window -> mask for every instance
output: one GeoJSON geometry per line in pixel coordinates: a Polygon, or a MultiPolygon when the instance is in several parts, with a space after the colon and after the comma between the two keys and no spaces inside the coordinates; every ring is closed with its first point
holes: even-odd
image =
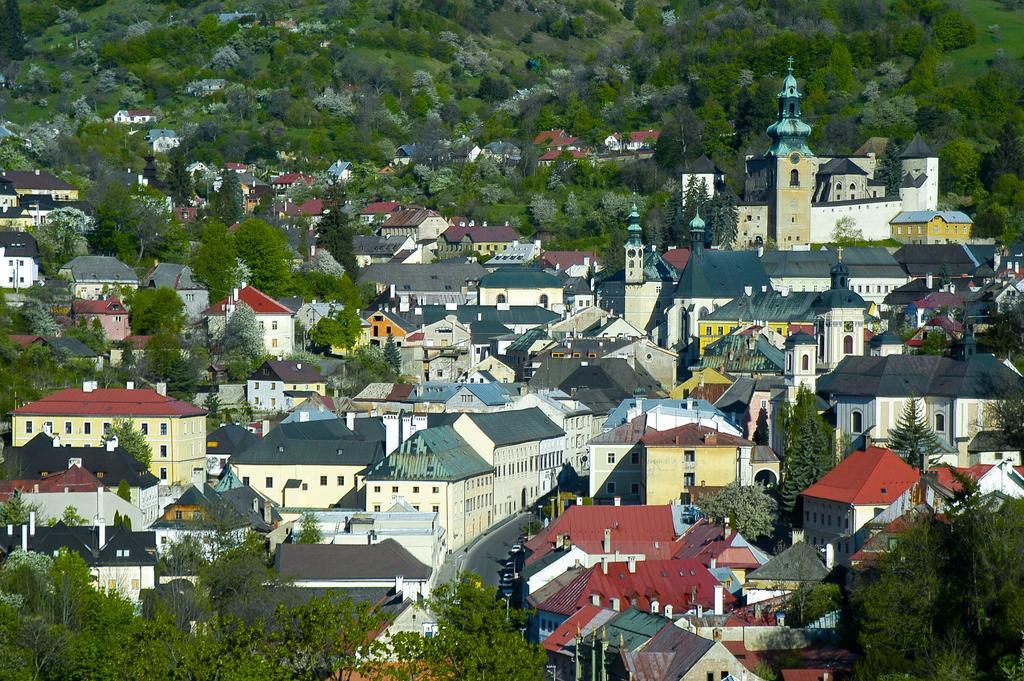
{"type": "Polygon", "coordinates": [[[496,302],[499,304],[503,304],[507,302],[507,297],[503,294],[498,294],[496,298],[496,302]]]}
{"type": "Polygon", "coordinates": [[[381,486],[377,485],[375,485],[373,489],[374,492],[376,493],[380,493],[381,491],[381,486]]]}
{"type": "Polygon", "coordinates": [[[630,487],[630,491],[631,495],[638,495],[639,493],[639,484],[637,483],[631,483],[630,487]]]}
{"type": "Polygon", "coordinates": [[[165,437],[168,433],[168,424],[166,423],[161,423],[160,426],[160,435],[165,437]]]}
{"type": "Polygon", "coordinates": [[[183,518],[183,512],[181,511],[175,511],[175,519],[178,520],[182,520],[183,518]]]}
{"type": "Polygon", "coordinates": [[[30,420],[26,420],[25,425],[25,434],[29,434],[33,433],[33,422],[30,420]]]}
{"type": "Polygon", "coordinates": [[[539,302],[540,306],[546,309],[549,303],[549,298],[546,294],[540,295],[539,302]]]}
{"type": "Polygon", "coordinates": [[[801,357],[801,369],[804,371],[809,371],[809,355],[805,353],[801,357]]]}
{"type": "Polygon", "coordinates": [[[140,425],[140,430],[143,435],[147,435],[149,434],[148,423],[146,422],[141,422],[140,425]]]}
{"type": "Polygon", "coordinates": [[[863,419],[862,412],[858,410],[854,410],[851,414],[851,428],[854,433],[861,433],[863,430],[863,419]]]}
{"type": "Polygon", "coordinates": [[[110,422],[103,422],[102,426],[103,434],[107,436],[110,432],[111,424],[110,422]]]}
{"type": "Polygon", "coordinates": [[[325,476],[320,476],[320,485],[325,487],[328,483],[328,476],[324,475],[325,476]]]}
{"type": "Polygon", "coordinates": [[[159,470],[159,476],[161,480],[167,480],[168,476],[167,468],[162,466],[159,470]]]}
{"type": "Polygon", "coordinates": [[[936,432],[944,432],[945,428],[945,419],[944,414],[939,413],[936,414],[934,419],[935,423],[935,428],[936,432]]]}
{"type": "Polygon", "coordinates": [[[374,505],[373,510],[376,514],[377,513],[381,512],[381,506],[379,505],[374,505]]]}
{"type": "Polygon", "coordinates": [[[337,476],[337,485],[342,487],[345,483],[345,477],[343,476],[337,476]]]}
{"type": "Polygon", "coordinates": [[[854,341],[852,335],[848,335],[844,337],[843,344],[843,350],[844,354],[853,354],[853,349],[854,341]]]}
{"type": "Polygon", "coordinates": [[[420,491],[420,490],[419,486],[414,486],[413,488],[413,492],[414,494],[418,494],[420,491]]]}
{"type": "Polygon", "coordinates": [[[278,322],[273,320],[271,326],[272,330],[277,330],[278,328],[278,322]]]}
{"type": "Polygon", "coordinates": [[[631,464],[636,465],[640,463],[639,456],[640,458],[639,451],[635,451],[631,453],[631,464]]]}
{"type": "Polygon", "coordinates": [[[266,477],[265,480],[265,487],[269,489],[269,488],[273,488],[273,478],[271,477],[266,477]]]}
{"type": "Polygon", "coordinates": [[[167,445],[165,444],[161,444],[159,450],[161,459],[162,458],[166,458],[168,456],[168,452],[167,445]]]}
{"type": "Polygon", "coordinates": [[[684,450],[684,461],[687,463],[695,463],[695,450],[684,450]]]}
{"type": "Polygon", "coordinates": [[[800,184],[799,175],[799,171],[794,168],[790,174],[790,186],[799,186],[800,184]]]}
{"type": "Polygon", "coordinates": [[[432,489],[432,493],[435,494],[439,493],[439,487],[437,486],[433,486],[432,489]]]}
{"type": "Polygon", "coordinates": [[[72,432],[72,422],[68,421],[64,421],[64,430],[65,434],[71,434],[72,432]]]}
{"type": "Polygon", "coordinates": [[[242,481],[244,486],[249,486],[250,480],[251,479],[247,476],[243,476],[242,481]]]}
{"type": "Polygon", "coordinates": [[[613,482],[610,482],[606,483],[606,493],[610,494],[614,494],[616,490],[616,484],[613,482]]]}
{"type": "Polygon", "coordinates": [[[691,487],[695,486],[695,474],[691,473],[684,473],[684,487],[691,487]]]}
{"type": "Polygon", "coordinates": [[[391,490],[393,494],[394,493],[398,493],[399,491],[399,487],[397,486],[392,486],[391,490]]]}
{"type": "Polygon", "coordinates": [[[607,463],[610,464],[614,464],[616,460],[615,453],[610,451],[607,455],[607,463]]]}

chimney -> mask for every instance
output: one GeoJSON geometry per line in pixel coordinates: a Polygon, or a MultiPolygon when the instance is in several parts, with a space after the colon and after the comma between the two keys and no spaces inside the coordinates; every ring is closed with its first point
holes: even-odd
{"type": "Polygon", "coordinates": [[[926,289],[931,290],[933,286],[933,276],[930,272],[926,274],[926,289]]]}
{"type": "Polygon", "coordinates": [[[720,584],[716,584],[714,587],[714,614],[719,615],[724,614],[724,587],[720,584]]]}
{"type": "Polygon", "coordinates": [[[601,561],[601,569],[603,574],[608,575],[608,560],[607,556],[602,556],[601,561]]]}
{"type": "Polygon", "coordinates": [[[835,561],[835,546],[831,543],[826,544],[825,559],[825,563],[826,569],[830,570],[834,567],[835,561]]]}
{"type": "Polygon", "coordinates": [[[61,443],[60,436],[58,435],[54,435],[52,439],[52,446],[56,448],[57,448],[61,447],[61,443]]]}
{"type": "Polygon", "coordinates": [[[613,502],[614,506],[621,506],[621,497],[619,496],[615,496],[613,502]]]}
{"type": "Polygon", "coordinates": [[[167,386],[166,382],[158,382],[155,387],[157,393],[162,396],[167,396],[167,386]]]}
{"type": "Polygon", "coordinates": [[[791,545],[804,541],[804,530],[801,528],[792,528],[791,533],[791,545]]]}
{"type": "Polygon", "coordinates": [[[753,292],[753,287],[751,286],[745,286],[744,289],[744,295],[748,297],[752,296],[753,292]]]}
{"type": "Polygon", "coordinates": [[[717,567],[717,559],[716,557],[712,557],[710,561],[709,569],[716,569],[717,567]]]}
{"type": "Polygon", "coordinates": [[[22,551],[27,552],[28,550],[28,529],[29,529],[27,525],[22,525],[22,551]]]}
{"type": "Polygon", "coordinates": [[[627,564],[629,573],[636,573],[636,557],[632,555],[627,558],[627,564]]]}
{"type": "Polygon", "coordinates": [[[35,536],[36,520],[36,511],[31,511],[29,515],[29,533],[31,536],[35,536]]]}
{"type": "Polygon", "coordinates": [[[129,390],[133,390],[135,386],[133,381],[127,381],[126,384],[126,389],[129,390]]]}
{"type": "Polygon", "coordinates": [[[273,507],[269,501],[264,501],[263,506],[263,518],[265,523],[272,526],[273,520],[273,507]]]}
{"type": "Polygon", "coordinates": [[[346,427],[350,430],[354,431],[355,421],[355,413],[352,411],[348,411],[345,415],[346,423],[346,427]]]}
{"type": "Polygon", "coordinates": [[[83,393],[90,393],[94,390],[94,386],[92,381],[87,381],[83,383],[83,393]]]}
{"type": "Polygon", "coordinates": [[[297,371],[302,369],[302,365],[300,361],[299,363],[296,363],[296,369],[297,371]]]}
{"type": "Polygon", "coordinates": [[[604,531],[603,550],[604,553],[611,553],[611,529],[607,527],[604,531]]]}
{"type": "Polygon", "coordinates": [[[729,516],[724,516],[723,520],[724,528],[724,532],[725,538],[729,538],[728,537],[730,530],[730,520],[729,516]]]}
{"type": "Polygon", "coordinates": [[[230,302],[236,302],[238,301],[239,293],[239,289],[237,288],[233,288],[232,291],[231,295],[230,302]]]}
{"type": "Polygon", "coordinates": [[[106,441],[105,445],[106,451],[111,452],[115,451],[118,445],[118,438],[115,434],[106,441]]]}

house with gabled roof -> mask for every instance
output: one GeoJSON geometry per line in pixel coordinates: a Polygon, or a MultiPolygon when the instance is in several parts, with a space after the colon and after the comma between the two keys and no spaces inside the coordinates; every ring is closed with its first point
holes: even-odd
{"type": "Polygon", "coordinates": [[[31,194],[45,194],[57,201],[79,201],[79,190],[70,184],[48,172],[36,169],[34,170],[8,170],[0,171],[0,178],[10,182],[19,196],[31,194]]]}
{"type": "Polygon", "coordinates": [[[391,213],[389,217],[382,222],[376,231],[382,236],[393,236],[398,235],[411,237],[417,241],[436,241],[442,232],[448,228],[448,221],[436,211],[420,207],[405,207],[403,210],[391,213]]]}
{"type": "Polygon", "coordinates": [[[88,299],[95,299],[118,288],[137,289],[140,283],[133,269],[112,256],[99,256],[85,255],[76,257],[61,267],[58,274],[70,281],[73,298],[88,299]]]}
{"type": "Polygon", "coordinates": [[[179,496],[164,507],[160,516],[150,528],[156,533],[158,551],[162,552],[188,535],[197,538],[205,551],[212,552],[223,533],[229,534],[237,541],[244,541],[245,534],[251,530],[266,535],[281,523],[281,517],[272,501],[249,486],[241,484],[233,474],[228,474],[217,487],[204,483],[189,485],[179,496]]]}
{"type": "Polygon", "coordinates": [[[124,340],[130,334],[129,317],[128,310],[117,296],[103,297],[96,300],[73,300],[71,310],[72,319],[84,321],[89,327],[95,322],[99,323],[107,339],[113,342],[124,340]]]}
{"type": "Polygon", "coordinates": [[[139,109],[123,109],[119,110],[113,115],[112,119],[115,123],[124,124],[144,124],[154,122],[157,118],[150,109],[141,108],[139,109]]]}
{"type": "Polygon", "coordinates": [[[256,288],[243,283],[240,288],[236,288],[225,298],[213,304],[204,311],[208,332],[211,338],[219,338],[228,320],[240,304],[245,304],[253,310],[263,332],[263,341],[267,354],[280,358],[291,353],[294,348],[294,311],[256,288]]]}
{"type": "Polygon", "coordinates": [[[175,290],[183,302],[187,317],[193,320],[198,319],[209,305],[209,293],[206,287],[194,278],[194,274],[190,266],[176,263],[159,263],[143,277],[141,285],[146,288],[155,288],[166,287],[175,290]]]}
{"type": "Polygon", "coordinates": [[[248,376],[246,388],[247,401],[253,409],[261,411],[286,411],[298,406],[313,395],[325,396],[326,392],[326,380],[315,365],[305,362],[289,360],[267,360],[248,376]]]}
{"type": "Polygon", "coordinates": [[[284,543],[278,546],[275,556],[274,568],[278,575],[298,587],[346,589],[373,588],[392,589],[404,599],[417,600],[428,597],[433,584],[431,568],[418,560],[394,539],[387,539],[379,543],[366,545],[284,543]]]}
{"type": "Polygon", "coordinates": [[[0,231],[0,286],[17,290],[34,285],[40,281],[39,256],[38,245],[35,238],[27,231],[6,231],[0,231]]]}

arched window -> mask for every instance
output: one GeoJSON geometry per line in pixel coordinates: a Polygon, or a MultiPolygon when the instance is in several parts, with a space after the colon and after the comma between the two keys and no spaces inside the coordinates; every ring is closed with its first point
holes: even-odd
{"type": "Polygon", "coordinates": [[[542,294],[539,300],[540,306],[546,309],[548,307],[549,299],[547,295],[546,294],[542,294]]]}
{"type": "Polygon", "coordinates": [[[507,297],[503,294],[498,294],[496,300],[497,304],[503,304],[507,302],[507,297]]]}
{"type": "Polygon", "coordinates": [[[790,103],[789,108],[789,116],[795,116],[795,104],[790,103]]]}
{"type": "Polygon", "coordinates": [[[801,369],[804,371],[809,371],[809,354],[803,353],[801,361],[801,369]]]}
{"type": "Polygon", "coordinates": [[[837,182],[835,188],[837,191],[841,191],[842,190],[842,186],[841,182],[837,182]]]}
{"type": "Polygon", "coordinates": [[[858,410],[854,410],[851,414],[851,429],[853,433],[858,434],[862,432],[863,428],[863,419],[862,412],[858,410]]]}
{"type": "Polygon", "coordinates": [[[787,354],[786,356],[787,364],[787,371],[791,372],[793,368],[793,358],[791,354],[787,354]]]}
{"type": "Polygon", "coordinates": [[[944,414],[937,413],[934,420],[935,422],[935,432],[944,432],[945,424],[945,419],[944,414]]]}
{"type": "Polygon", "coordinates": [[[818,356],[820,360],[824,360],[825,350],[825,337],[823,333],[818,338],[818,356]]]}
{"type": "Polygon", "coordinates": [[[856,188],[855,184],[851,183],[849,186],[849,190],[853,192],[856,188]]]}
{"type": "Polygon", "coordinates": [[[848,335],[844,337],[843,344],[843,352],[848,355],[853,353],[854,341],[852,335],[848,335]]]}
{"type": "Polygon", "coordinates": [[[797,169],[792,169],[790,175],[790,186],[799,186],[800,184],[799,177],[799,173],[797,169]]]}

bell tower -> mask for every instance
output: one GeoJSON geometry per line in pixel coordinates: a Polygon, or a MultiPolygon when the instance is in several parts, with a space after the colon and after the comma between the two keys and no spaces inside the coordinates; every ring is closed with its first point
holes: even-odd
{"type": "Polygon", "coordinates": [[[785,250],[810,243],[810,210],[815,181],[815,169],[814,154],[806,144],[812,128],[801,119],[801,102],[803,97],[793,72],[793,58],[789,56],[787,72],[778,95],[778,119],[766,130],[773,143],[765,156],[770,160],[772,196],[769,202],[770,218],[778,248],[785,250]]]}
{"type": "Polygon", "coordinates": [[[634,202],[629,218],[628,235],[624,246],[625,254],[625,279],[627,286],[631,284],[644,284],[644,247],[641,236],[642,231],[639,222],[639,216],[636,204],[634,202]]]}

